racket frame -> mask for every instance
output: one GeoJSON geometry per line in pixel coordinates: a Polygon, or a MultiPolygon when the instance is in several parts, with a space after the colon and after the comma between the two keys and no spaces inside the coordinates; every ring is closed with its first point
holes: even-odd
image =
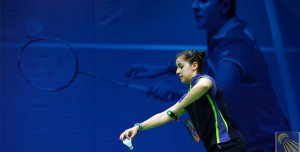
{"type": "Polygon", "coordinates": [[[117,81],[113,80],[106,79],[93,74],[88,73],[80,71],[79,70],[79,65],[78,56],[70,45],[64,41],[56,38],[46,37],[42,37],[30,41],[28,42],[22,47],[18,61],[18,68],[21,75],[24,79],[32,85],[40,89],[48,91],[58,91],[62,90],[66,88],[73,82],[76,77],[78,73],[82,74],[99,79],[105,81],[121,85],[132,89],[143,93],[147,93],[149,92],[149,88],[145,86],[134,84],[130,84],[117,81]],[[38,85],[26,78],[25,74],[23,72],[21,67],[21,63],[22,55],[25,49],[29,45],[35,42],[42,41],[44,40],[56,42],[63,44],[67,46],[74,56],[76,64],[74,74],[71,80],[65,85],[61,87],[53,89],[42,87],[38,85]]]}
{"type": "Polygon", "coordinates": [[[192,138],[195,142],[199,142],[200,140],[199,134],[197,133],[196,129],[193,124],[191,120],[190,119],[186,119],[186,123],[184,123],[181,121],[179,119],[174,113],[169,110],[168,112],[167,110],[167,115],[171,117],[172,118],[173,118],[179,122],[186,127],[187,127],[189,133],[192,138]],[[195,130],[197,137],[198,140],[196,140],[190,130],[188,123],[189,120],[193,126],[193,127],[195,130]]]}
{"type": "Polygon", "coordinates": [[[196,129],[193,124],[191,120],[190,119],[186,119],[186,126],[188,129],[190,136],[192,137],[195,142],[199,142],[200,140],[199,134],[197,133],[196,129]],[[197,140],[194,138],[193,134],[190,129],[188,123],[188,121],[190,121],[192,125],[195,130],[197,137],[196,136],[197,140]]]}
{"type": "Polygon", "coordinates": [[[32,40],[28,42],[22,47],[18,61],[18,67],[19,71],[24,79],[31,84],[36,87],[43,90],[50,91],[57,91],[62,90],[69,86],[74,80],[76,77],[78,73],[78,58],[76,54],[73,50],[71,46],[67,43],[62,40],[54,38],[50,38],[44,37],[46,38],[39,38],[32,40]],[[75,72],[71,80],[65,85],[61,87],[53,89],[45,88],[38,85],[34,83],[25,77],[24,73],[22,71],[21,65],[21,61],[22,55],[26,47],[31,44],[38,41],[42,41],[45,40],[57,42],[64,44],[67,46],[74,56],[76,64],[75,71],[75,72]]]}

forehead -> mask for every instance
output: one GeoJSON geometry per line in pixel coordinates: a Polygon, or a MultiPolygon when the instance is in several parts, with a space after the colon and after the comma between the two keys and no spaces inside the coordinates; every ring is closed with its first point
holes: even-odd
{"type": "Polygon", "coordinates": [[[176,59],[176,65],[180,64],[184,64],[187,63],[184,59],[183,55],[179,57],[176,59]]]}

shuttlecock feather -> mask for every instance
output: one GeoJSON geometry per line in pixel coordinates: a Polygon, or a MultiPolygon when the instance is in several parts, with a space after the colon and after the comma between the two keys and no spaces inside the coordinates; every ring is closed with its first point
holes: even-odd
{"type": "Polygon", "coordinates": [[[132,151],[133,147],[130,139],[129,141],[126,137],[123,141],[124,144],[129,147],[130,151],[131,149],[132,151]]]}

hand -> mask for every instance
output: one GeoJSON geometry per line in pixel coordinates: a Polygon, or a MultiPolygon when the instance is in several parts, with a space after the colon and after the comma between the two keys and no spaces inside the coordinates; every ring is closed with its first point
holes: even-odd
{"type": "Polygon", "coordinates": [[[119,140],[123,141],[124,137],[125,136],[128,140],[133,139],[133,137],[137,134],[139,127],[138,126],[134,126],[134,127],[128,129],[123,132],[120,136],[119,140]],[[128,136],[131,135],[131,137],[128,136]]]}
{"type": "Polygon", "coordinates": [[[169,109],[169,111],[170,111],[174,114],[175,114],[176,117],[170,117],[174,120],[178,120],[179,118],[182,114],[183,108],[179,108],[178,105],[176,105],[169,109]]]}
{"type": "Polygon", "coordinates": [[[148,96],[153,96],[154,99],[164,101],[172,101],[173,99],[173,97],[174,89],[168,86],[163,82],[158,82],[160,83],[154,84],[149,86],[149,89],[148,96]]]}
{"type": "Polygon", "coordinates": [[[167,65],[160,65],[160,66],[148,64],[149,63],[138,63],[130,66],[125,75],[125,76],[130,78],[132,75],[135,79],[146,78],[154,78],[167,73],[167,65]]]}

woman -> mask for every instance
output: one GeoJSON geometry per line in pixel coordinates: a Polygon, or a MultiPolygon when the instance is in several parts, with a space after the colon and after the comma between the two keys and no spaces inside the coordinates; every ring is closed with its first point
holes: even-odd
{"type": "MultiPolygon", "coordinates": [[[[196,22],[198,29],[205,30],[207,34],[207,54],[204,61],[206,63],[203,71],[215,79],[220,85],[224,91],[224,96],[230,109],[233,119],[242,133],[247,143],[247,151],[254,152],[258,151],[271,152],[275,150],[274,132],[281,131],[290,131],[289,125],[284,116],[281,108],[277,100],[272,84],[268,67],[263,55],[258,46],[255,38],[250,31],[246,22],[237,17],[235,11],[235,0],[195,0],[192,7],[195,13],[196,22]]],[[[132,75],[137,78],[156,77],[163,74],[175,74],[176,68],[174,62],[169,62],[162,66],[155,66],[147,64],[134,64],[126,75],[130,77],[132,75]]],[[[159,84],[150,86],[150,95],[159,100],[168,101],[168,96],[178,97],[181,92],[165,85],[161,83],[159,84]]]]}
{"type": "Polygon", "coordinates": [[[203,59],[206,54],[202,51],[198,52],[194,50],[188,50],[181,53],[176,56],[176,63],[177,67],[176,74],[178,74],[182,83],[190,84],[190,89],[176,104],[165,111],[155,115],[142,123],[138,123],[133,127],[126,130],[119,136],[122,141],[124,137],[132,139],[140,130],[145,130],[160,126],[172,120],[167,114],[169,110],[174,113],[178,117],[187,112],[188,112],[191,119],[205,146],[206,150],[210,152],[217,151],[230,151],[235,152],[246,151],[246,144],[242,135],[238,130],[231,118],[226,104],[224,99],[222,90],[215,80],[209,76],[201,74],[203,66],[203,59]]]}

